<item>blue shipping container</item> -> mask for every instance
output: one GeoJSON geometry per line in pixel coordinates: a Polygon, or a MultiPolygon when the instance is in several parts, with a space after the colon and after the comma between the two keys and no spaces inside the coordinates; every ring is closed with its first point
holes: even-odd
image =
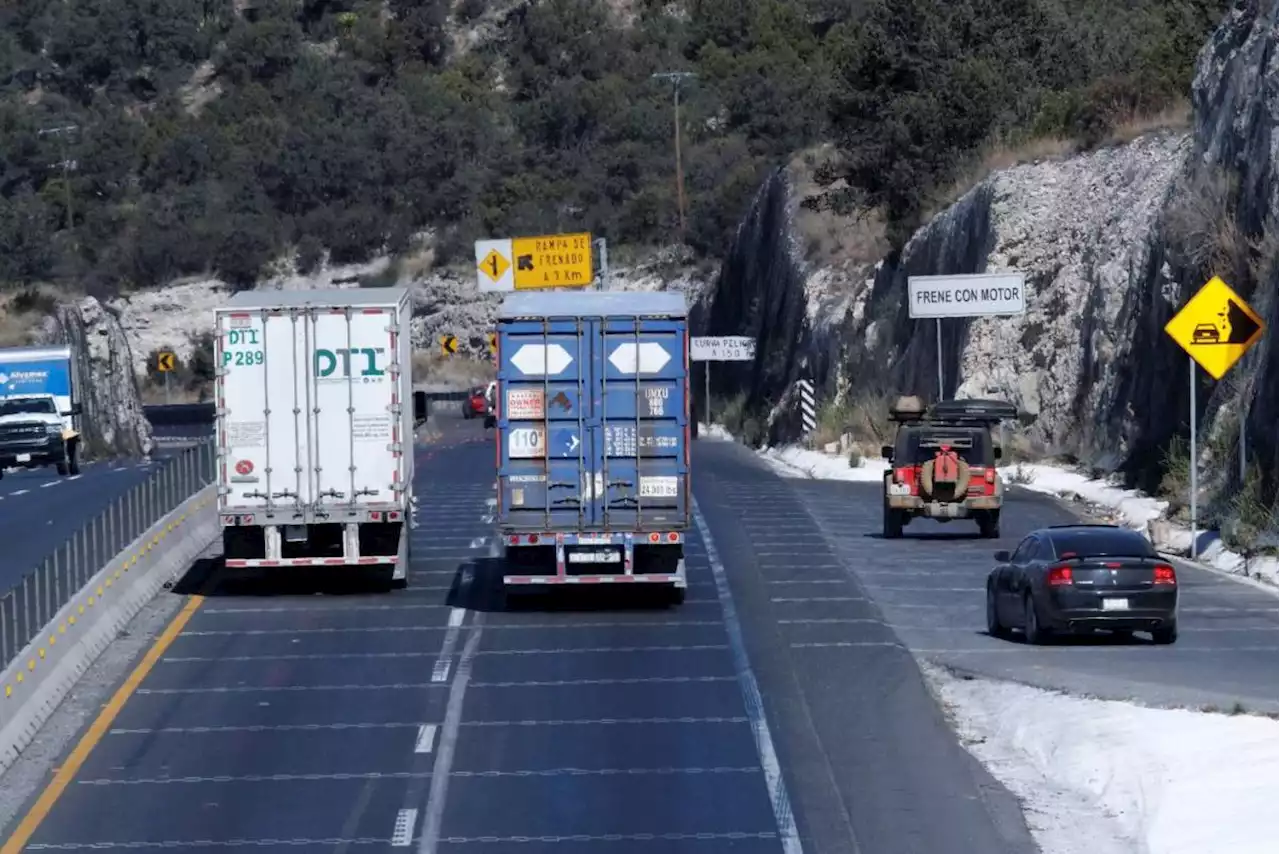
{"type": "MultiPolygon", "coordinates": [[[[497,439],[499,460],[498,523],[504,534],[646,534],[626,539],[651,543],[654,532],[673,544],[690,524],[689,414],[687,305],[681,293],[588,292],[517,293],[504,300],[498,319],[497,439]]],[[[614,541],[612,535],[594,541],[614,541]]]]}

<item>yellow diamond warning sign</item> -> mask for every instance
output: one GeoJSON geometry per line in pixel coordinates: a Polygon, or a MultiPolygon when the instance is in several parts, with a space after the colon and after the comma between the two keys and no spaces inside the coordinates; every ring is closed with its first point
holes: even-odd
{"type": "Polygon", "coordinates": [[[504,256],[495,249],[491,249],[478,265],[480,270],[495,283],[499,282],[511,265],[504,256]]]}
{"type": "Polygon", "coordinates": [[[1167,324],[1164,331],[1215,379],[1220,379],[1262,336],[1265,331],[1264,323],[1254,310],[1221,279],[1215,276],[1205,284],[1167,324]]]}

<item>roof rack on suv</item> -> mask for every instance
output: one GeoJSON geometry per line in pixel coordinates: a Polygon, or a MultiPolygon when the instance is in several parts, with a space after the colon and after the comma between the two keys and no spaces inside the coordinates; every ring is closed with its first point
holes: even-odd
{"type": "Polygon", "coordinates": [[[1018,410],[1014,405],[1005,401],[973,399],[936,401],[929,410],[928,419],[931,423],[958,426],[967,425],[980,426],[991,426],[1006,420],[1015,420],[1018,416],[1018,410]]]}

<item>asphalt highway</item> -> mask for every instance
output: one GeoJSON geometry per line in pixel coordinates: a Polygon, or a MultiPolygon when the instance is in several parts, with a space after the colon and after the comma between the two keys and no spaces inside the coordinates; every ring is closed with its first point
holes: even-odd
{"type": "Polygon", "coordinates": [[[924,685],[914,660],[870,602],[837,592],[848,571],[792,488],[735,445],[697,443],[699,521],[689,546],[690,595],[678,609],[596,597],[504,603],[492,584],[492,444],[480,423],[442,420],[440,439],[419,452],[419,524],[409,588],[388,593],[312,576],[235,576],[216,568],[200,585],[150,670],[122,704],[107,703],[108,723],[86,730],[83,750],[61,760],[70,782],[39,802],[43,817],[24,850],[138,849],[476,852],[482,854],[580,851],[661,854],[681,852],[1030,854],[1035,849],[1016,803],[959,747],[924,685]]]}
{"type": "Polygon", "coordinates": [[[0,481],[0,543],[4,547],[0,558],[0,597],[8,592],[88,521],[103,511],[135,485],[145,480],[158,461],[150,464],[135,460],[84,463],[79,474],[60,478],[54,469],[10,470],[0,481]]]}
{"type": "Polygon", "coordinates": [[[1136,700],[1151,705],[1232,708],[1274,713],[1279,710],[1277,596],[1191,565],[1178,565],[1180,589],[1179,639],[1173,646],[1157,647],[1142,634],[1125,642],[1101,634],[1091,638],[1070,638],[1045,646],[1027,646],[1018,634],[1011,640],[992,639],[985,631],[985,582],[997,549],[1013,549],[1025,534],[1037,527],[1076,521],[1053,497],[1012,489],[1003,512],[1000,540],[978,539],[975,524],[912,520],[902,539],[886,541],[880,537],[880,493],[877,484],[806,480],[787,481],[850,572],[843,588],[847,594],[870,598],[904,644],[918,654],[956,670],[1111,699],[1136,700]]]}

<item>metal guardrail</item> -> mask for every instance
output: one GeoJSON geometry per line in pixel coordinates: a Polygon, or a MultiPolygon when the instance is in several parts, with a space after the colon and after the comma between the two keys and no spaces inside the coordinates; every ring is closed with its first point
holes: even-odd
{"type": "Polygon", "coordinates": [[[176,455],[154,471],[149,478],[122,495],[102,513],[90,520],[11,590],[0,599],[0,670],[6,667],[102,567],[181,503],[213,481],[215,472],[215,450],[212,441],[204,440],[176,455]]]}

